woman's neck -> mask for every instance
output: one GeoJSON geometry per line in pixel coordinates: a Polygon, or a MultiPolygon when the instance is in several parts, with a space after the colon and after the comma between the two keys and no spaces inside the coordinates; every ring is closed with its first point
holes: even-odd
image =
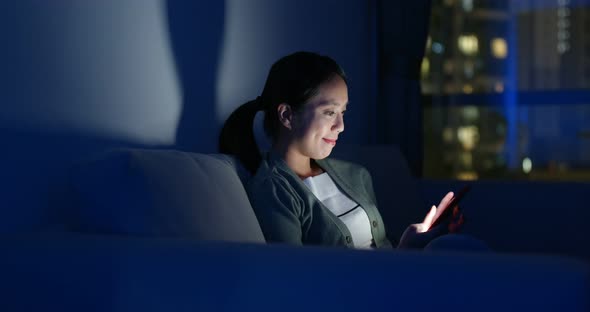
{"type": "Polygon", "coordinates": [[[288,167],[292,170],[302,179],[303,179],[321,174],[324,171],[309,157],[302,155],[296,151],[291,150],[287,148],[282,148],[278,146],[275,146],[274,149],[281,157],[286,163],[288,167]]]}

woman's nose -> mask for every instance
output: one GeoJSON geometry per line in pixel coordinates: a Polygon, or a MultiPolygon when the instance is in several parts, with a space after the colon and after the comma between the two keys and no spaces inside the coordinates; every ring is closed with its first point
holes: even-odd
{"type": "Polygon", "coordinates": [[[339,132],[343,132],[344,130],[344,123],[343,116],[342,114],[338,114],[338,115],[333,126],[333,130],[339,132]]]}

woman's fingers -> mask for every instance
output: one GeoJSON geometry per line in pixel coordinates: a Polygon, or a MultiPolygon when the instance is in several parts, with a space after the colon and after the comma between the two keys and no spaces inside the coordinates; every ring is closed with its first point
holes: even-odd
{"type": "Polygon", "coordinates": [[[427,214],[424,220],[420,225],[418,228],[418,232],[421,233],[428,231],[433,222],[436,215],[437,210],[436,206],[433,205],[427,214]]]}
{"type": "Polygon", "coordinates": [[[454,197],[454,193],[452,192],[448,192],[443,198],[439,204],[437,208],[440,209],[445,209],[454,197]]]}
{"type": "Polygon", "coordinates": [[[436,206],[433,205],[427,214],[423,222],[423,223],[428,225],[430,226],[434,220],[434,218],[436,214],[437,210],[436,206]]]}

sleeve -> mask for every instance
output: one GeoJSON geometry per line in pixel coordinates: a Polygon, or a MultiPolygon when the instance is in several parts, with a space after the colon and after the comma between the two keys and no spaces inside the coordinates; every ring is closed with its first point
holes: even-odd
{"type": "Polygon", "coordinates": [[[298,245],[302,245],[302,231],[301,214],[303,205],[300,197],[293,191],[288,182],[279,179],[268,178],[253,186],[250,190],[250,199],[265,238],[269,242],[278,242],[298,245]]]}

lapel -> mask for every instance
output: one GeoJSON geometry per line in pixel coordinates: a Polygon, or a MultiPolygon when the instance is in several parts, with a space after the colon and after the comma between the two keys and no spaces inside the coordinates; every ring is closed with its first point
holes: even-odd
{"type": "Polygon", "coordinates": [[[368,208],[371,202],[367,197],[362,195],[362,193],[358,191],[359,187],[354,185],[351,183],[358,182],[362,182],[358,180],[358,176],[351,175],[349,170],[340,170],[339,165],[335,163],[329,159],[324,159],[322,160],[316,160],[316,163],[325,171],[330,175],[337,185],[341,188],[343,192],[353,200],[362,206],[366,210],[370,217],[372,217],[370,213],[368,208]]]}

